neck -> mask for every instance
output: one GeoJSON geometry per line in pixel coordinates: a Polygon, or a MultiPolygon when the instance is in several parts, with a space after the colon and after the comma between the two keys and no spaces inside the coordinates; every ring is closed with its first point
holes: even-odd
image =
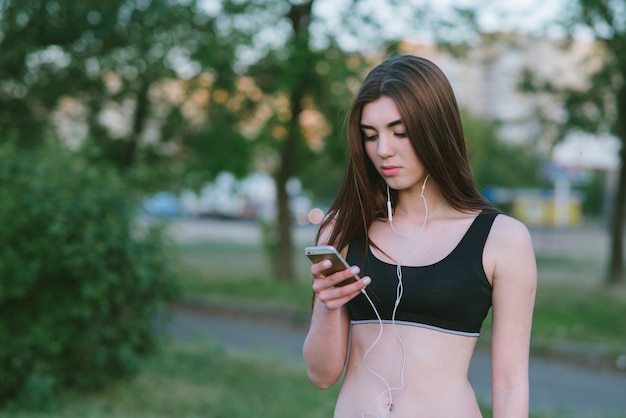
{"type": "Polygon", "coordinates": [[[398,201],[395,209],[394,216],[405,221],[409,221],[412,224],[420,224],[428,211],[428,218],[433,218],[450,206],[438,190],[437,185],[433,182],[429,181],[422,196],[421,185],[413,189],[400,190],[398,194],[398,201]]]}

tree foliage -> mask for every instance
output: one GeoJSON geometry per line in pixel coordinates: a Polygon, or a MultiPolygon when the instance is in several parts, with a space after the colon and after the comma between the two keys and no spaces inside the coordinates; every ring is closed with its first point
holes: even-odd
{"type": "Polygon", "coordinates": [[[230,18],[233,26],[231,30],[246,33],[253,41],[254,50],[242,53],[242,76],[251,82],[247,89],[258,91],[257,95],[247,102],[251,107],[247,118],[242,114],[244,123],[249,124],[248,135],[253,142],[257,158],[274,177],[277,191],[277,241],[279,257],[274,260],[276,278],[293,279],[292,239],[291,232],[292,217],[286,185],[289,179],[305,172],[309,161],[315,160],[315,148],[321,149],[337,122],[338,105],[348,77],[361,67],[348,68],[349,58],[333,41],[318,50],[312,47],[310,28],[316,17],[313,11],[313,0],[297,3],[284,0],[276,0],[269,2],[252,1],[236,2],[224,2],[224,11],[230,18]],[[262,41],[268,27],[273,29],[274,35],[279,34],[280,42],[262,41]],[[336,82],[334,92],[331,87],[336,82]]]}
{"type": "Polygon", "coordinates": [[[529,144],[508,143],[499,138],[497,134],[498,123],[491,121],[476,120],[466,112],[462,112],[463,126],[472,170],[477,184],[480,188],[491,187],[518,188],[542,186],[544,182],[541,176],[541,161],[529,144]]]}
{"type": "MultiPolygon", "coordinates": [[[[205,130],[206,121],[225,122],[220,116],[231,113],[209,93],[217,91],[231,93],[237,76],[233,67],[236,44],[243,42],[236,34],[219,28],[217,15],[206,10],[198,0],[174,2],[166,0],[117,0],[102,2],[87,0],[78,3],[67,0],[3,0],[0,4],[0,50],[0,139],[14,139],[20,147],[39,145],[46,138],[58,136],[59,141],[83,152],[91,161],[109,163],[126,172],[140,165],[159,165],[168,169],[170,179],[185,173],[184,156],[205,151],[202,140],[212,133],[205,130]]],[[[222,166],[234,161],[236,167],[249,157],[242,152],[232,159],[221,159],[222,166]]],[[[236,135],[230,138],[231,131],[222,129],[220,138],[231,143],[242,143],[236,135]]],[[[209,155],[212,162],[220,159],[214,154],[209,155]]]]}
{"type": "MultiPolygon", "coordinates": [[[[306,187],[325,197],[331,196],[343,176],[347,149],[342,138],[342,124],[345,113],[366,68],[386,52],[386,45],[397,45],[397,39],[380,32],[386,23],[369,9],[374,3],[352,0],[342,5],[334,4],[334,19],[341,24],[337,28],[320,13],[323,2],[311,0],[306,1],[270,0],[224,1],[224,12],[231,16],[234,30],[250,34],[253,50],[247,52],[243,74],[251,78],[262,93],[265,100],[256,102],[258,109],[265,109],[267,114],[254,134],[255,149],[263,152],[269,164],[268,169],[274,176],[278,194],[277,203],[278,257],[275,261],[276,278],[293,279],[293,271],[291,225],[292,221],[286,185],[290,177],[299,176],[306,187]],[[358,45],[350,50],[341,41],[358,45]],[[324,172],[324,179],[320,178],[319,172],[324,172]]],[[[402,11],[402,23],[409,27],[420,17],[421,9],[396,0],[375,5],[378,9],[397,14],[402,11]]]]}
{"type": "Polygon", "coordinates": [[[115,172],[87,163],[53,147],[27,153],[5,144],[0,149],[0,220],[4,226],[0,232],[0,351],[0,407],[19,404],[34,407],[49,406],[61,388],[89,389],[98,388],[135,371],[142,356],[155,348],[154,319],[177,294],[159,228],[137,228],[136,220],[137,206],[128,187],[115,172]]]}
{"type": "Polygon", "coordinates": [[[220,2],[155,0],[116,0],[101,2],[86,0],[77,5],[69,0],[0,0],[0,42],[0,123],[1,139],[15,138],[22,147],[39,143],[53,135],[94,163],[110,163],[124,173],[127,180],[148,188],[197,187],[223,170],[242,175],[259,166],[274,176],[278,193],[277,220],[280,258],[275,261],[277,278],[293,278],[291,226],[292,219],[286,186],[289,179],[296,176],[322,199],[331,199],[342,178],[347,153],[342,130],[344,115],[366,68],[387,55],[400,51],[402,38],[440,26],[449,35],[447,45],[465,46],[462,28],[476,26],[476,13],[466,8],[458,8],[454,24],[436,25],[424,2],[392,0],[384,3],[355,0],[333,5],[333,14],[324,11],[331,1],[313,0],[224,0],[220,2]],[[393,28],[382,16],[395,16],[393,28]]]}

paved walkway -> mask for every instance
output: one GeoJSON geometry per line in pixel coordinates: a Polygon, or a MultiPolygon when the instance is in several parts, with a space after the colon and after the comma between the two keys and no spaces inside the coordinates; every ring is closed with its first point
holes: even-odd
{"type": "MultiPolygon", "coordinates": [[[[563,362],[532,357],[530,368],[531,412],[544,412],[546,417],[597,418],[626,417],[626,373],[607,370],[594,369],[563,362]]],[[[277,316],[274,321],[260,321],[249,314],[239,315],[234,312],[218,314],[217,312],[196,307],[180,306],[175,309],[173,318],[167,329],[174,338],[181,341],[193,338],[205,338],[230,350],[266,355],[279,361],[302,362],[301,351],[306,331],[306,327],[287,318],[281,319],[277,316]]],[[[489,352],[477,349],[470,367],[470,380],[478,397],[485,402],[490,402],[490,377],[491,369],[489,352]]]]}

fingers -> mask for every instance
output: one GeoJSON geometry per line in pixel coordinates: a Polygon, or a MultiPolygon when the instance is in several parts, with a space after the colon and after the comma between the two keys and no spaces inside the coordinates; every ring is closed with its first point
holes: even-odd
{"type": "Polygon", "coordinates": [[[330,260],[326,259],[316,263],[312,264],[311,267],[311,272],[313,276],[314,280],[315,279],[320,276],[324,274],[321,274],[332,266],[332,262],[330,260]]]}
{"type": "Polygon", "coordinates": [[[311,266],[311,271],[314,282],[314,291],[321,290],[327,287],[336,286],[345,282],[350,282],[357,279],[360,271],[359,266],[353,266],[336,272],[328,269],[333,265],[329,260],[324,260],[311,266]]]}
{"type": "Polygon", "coordinates": [[[361,292],[371,281],[370,277],[365,277],[357,281],[346,286],[326,288],[318,292],[316,292],[320,301],[326,305],[327,309],[337,309],[343,306],[349,301],[361,293],[361,292]]]}
{"type": "Polygon", "coordinates": [[[313,278],[313,290],[318,296],[321,302],[325,304],[328,309],[337,309],[358,295],[371,281],[370,277],[365,277],[357,280],[360,270],[358,266],[354,266],[326,276],[324,273],[331,265],[330,261],[325,260],[311,265],[311,271],[313,278]],[[341,286],[336,287],[339,283],[341,286]]]}

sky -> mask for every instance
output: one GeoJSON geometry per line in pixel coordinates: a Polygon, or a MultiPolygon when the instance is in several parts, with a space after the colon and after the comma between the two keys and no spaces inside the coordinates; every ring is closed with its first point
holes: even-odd
{"type": "MultiPolygon", "coordinates": [[[[567,4],[567,0],[397,0],[394,7],[389,6],[390,0],[315,0],[313,13],[322,19],[315,19],[311,28],[314,45],[323,46],[325,42],[324,35],[316,37],[316,33],[320,34],[333,33],[342,47],[348,50],[357,50],[367,48],[362,39],[368,35],[353,37],[344,29],[350,25],[349,16],[355,11],[346,9],[355,1],[360,14],[364,14],[381,23],[385,37],[392,39],[402,39],[417,43],[433,42],[433,34],[427,24],[422,27],[410,26],[404,17],[425,6],[433,10],[432,18],[444,18],[455,7],[467,7],[479,10],[479,24],[486,31],[544,32],[550,36],[559,36],[559,28],[549,25],[561,16],[567,4]]],[[[277,47],[284,42],[284,30],[289,30],[288,26],[280,28],[270,25],[257,33],[257,41],[277,47]]],[[[221,9],[221,0],[202,0],[202,7],[211,14],[218,14],[221,9]]],[[[289,0],[294,4],[298,0],[289,0]]],[[[463,36],[463,32],[458,32],[459,36],[463,36]]]]}
{"type": "MultiPolygon", "coordinates": [[[[479,16],[479,22],[482,28],[487,31],[507,31],[536,32],[546,31],[550,35],[558,36],[558,29],[548,28],[550,23],[561,17],[567,0],[439,0],[434,2],[426,0],[404,0],[400,6],[409,13],[422,6],[427,5],[435,11],[434,16],[444,17],[453,7],[473,7],[480,11],[479,16]]],[[[383,1],[377,0],[360,0],[359,8],[366,11],[373,17],[382,22],[390,22],[383,27],[390,37],[402,38],[414,41],[429,41],[429,31],[420,31],[405,25],[383,1]]],[[[351,0],[317,0],[314,4],[316,14],[323,17],[323,21],[330,27],[339,28],[345,24],[341,19],[342,11],[351,0]]]]}
{"type": "Polygon", "coordinates": [[[449,7],[453,6],[479,4],[488,6],[482,8],[481,17],[482,15],[481,23],[484,28],[491,31],[513,28],[518,28],[523,31],[536,30],[542,29],[548,22],[553,21],[559,18],[565,6],[565,0],[533,0],[487,1],[447,0],[440,0],[436,3],[442,7],[449,7]]]}

